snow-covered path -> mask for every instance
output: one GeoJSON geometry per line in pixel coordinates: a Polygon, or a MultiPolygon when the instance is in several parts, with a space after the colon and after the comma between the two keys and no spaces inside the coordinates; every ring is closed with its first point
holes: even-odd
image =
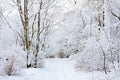
{"type": "Polygon", "coordinates": [[[46,60],[46,64],[45,68],[41,69],[35,69],[33,68],[25,70],[22,70],[22,76],[18,76],[6,77],[0,77],[0,80],[105,80],[105,78],[103,74],[102,73],[98,73],[96,76],[94,73],[80,72],[75,71],[73,64],[73,62],[68,59],[61,59],[56,58],[52,59],[48,59],[46,60]]]}

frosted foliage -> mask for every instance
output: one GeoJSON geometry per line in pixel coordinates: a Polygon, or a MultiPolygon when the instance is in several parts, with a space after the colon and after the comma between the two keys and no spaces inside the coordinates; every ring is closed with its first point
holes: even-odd
{"type": "MultiPolygon", "coordinates": [[[[108,2],[107,2],[108,0],[105,0],[104,6],[105,12],[104,16],[105,18],[104,28],[97,29],[99,28],[99,25],[95,23],[98,23],[96,22],[92,22],[92,24],[88,26],[88,29],[91,25],[91,32],[92,34],[90,38],[88,38],[86,45],[87,47],[84,48],[83,52],[78,54],[78,55],[72,58],[76,58],[77,62],[76,60],[75,68],[79,70],[94,71],[92,70],[99,71],[104,71],[106,70],[108,72],[114,70],[120,71],[119,70],[119,68],[118,68],[120,64],[119,61],[119,50],[120,48],[119,43],[120,37],[119,39],[120,32],[119,34],[120,22],[119,10],[120,11],[118,8],[120,8],[119,3],[120,3],[119,0],[111,0],[108,2]]],[[[96,5],[94,0],[93,1],[94,2],[90,4],[92,6],[96,5]]],[[[96,19],[95,21],[97,21],[97,19],[94,17],[99,17],[96,15],[97,16],[92,15],[94,18],[91,19],[96,19]]],[[[98,10],[92,8],[93,10],[92,14],[96,13],[95,12],[94,10],[98,10]]],[[[85,11],[84,9],[83,12],[85,11]]],[[[88,12],[88,9],[87,10],[88,12]]]]}
{"type": "Polygon", "coordinates": [[[64,17],[64,21],[62,22],[58,25],[57,26],[54,31],[54,29],[53,28],[51,32],[53,32],[49,35],[47,43],[49,46],[50,47],[46,49],[49,51],[46,51],[46,54],[55,54],[55,55],[61,51],[61,50],[67,55],[73,54],[77,52],[75,51],[82,51],[82,50],[84,46],[85,41],[83,40],[86,40],[87,36],[88,35],[84,32],[86,32],[83,27],[83,23],[82,21],[81,14],[77,9],[77,8],[74,10],[66,12],[63,16],[64,17]],[[54,48],[54,52],[53,50],[54,48]]]}
{"type": "Polygon", "coordinates": [[[77,70],[81,70],[85,71],[83,70],[87,71],[102,70],[103,67],[102,64],[101,56],[97,50],[98,50],[99,45],[95,44],[97,43],[95,40],[95,38],[91,38],[91,40],[90,38],[86,44],[86,45],[90,45],[88,46],[87,47],[83,52],[78,55],[79,56],[81,57],[77,58],[77,63],[76,61],[75,67],[77,70]]]}

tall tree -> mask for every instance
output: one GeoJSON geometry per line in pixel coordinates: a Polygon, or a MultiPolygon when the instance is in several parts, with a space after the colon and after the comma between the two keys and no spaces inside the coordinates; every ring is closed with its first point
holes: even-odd
{"type": "Polygon", "coordinates": [[[41,46],[43,44],[39,44],[41,43],[41,36],[44,36],[43,33],[44,32],[49,28],[51,23],[53,22],[50,21],[50,17],[49,17],[51,13],[48,14],[48,13],[51,8],[52,3],[53,5],[54,0],[37,0],[39,1],[32,0],[34,1],[30,0],[17,0],[17,2],[19,14],[23,28],[24,37],[23,38],[24,49],[27,53],[27,67],[31,67],[32,66],[36,68],[38,63],[38,53],[40,52],[41,46]],[[31,56],[31,52],[34,57],[32,62],[34,63],[31,63],[29,56],[30,54],[31,56]],[[24,2],[24,6],[23,4],[24,2]],[[32,11],[34,12],[31,12],[32,11]]]}

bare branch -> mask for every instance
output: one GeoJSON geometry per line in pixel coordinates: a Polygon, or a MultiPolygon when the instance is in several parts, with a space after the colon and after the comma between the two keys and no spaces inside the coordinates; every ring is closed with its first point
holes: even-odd
{"type": "Polygon", "coordinates": [[[23,36],[17,31],[14,29],[12,27],[7,19],[3,14],[2,16],[6,22],[8,26],[13,32],[17,33],[22,40],[24,40],[23,36]]]}
{"type": "Polygon", "coordinates": [[[24,27],[24,23],[23,16],[23,12],[21,4],[21,0],[17,0],[17,4],[19,13],[23,27],[24,27]]]}

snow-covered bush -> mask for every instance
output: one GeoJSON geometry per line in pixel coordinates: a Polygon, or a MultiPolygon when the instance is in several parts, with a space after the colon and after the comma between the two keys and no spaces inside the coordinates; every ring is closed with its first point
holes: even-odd
{"type": "Polygon", "coordinates": [[[86,45],[87,46],[82,53],[81,53],[77,56],[77,60],[75,66],[76,69],[78,70],[93,71],[105,71],[105,73],[109,72],[113,70],[119,70],[119,50],[120,48],[118,44],[119,44],[119,40],[118,42],[119,39],[112,36],[110,35],[112,34],[107,34],[109,33],[104,30],[102,30],[101,33],[100,40],[98,41],[96,41],[96,38],[92,38],[88,39],[88,41],[86,45]]]}
{"type": "Polygon", "coordinates": [[[76,59],[77,59],[75,64],[75,68],[78,70],[92,71],[95,70],[102,70],[103,69],[103,65],[102,61],[101,56],[98,52],[97,49],[98,45],[94,44],[98,42],[95,41],[95,38],[90,38],[92,39],[89,39],[86,45],[90,45],[88,46],[87,46],[85,50],[81,53],[79,53],[79,54],[76,59]]]}
{"type": "Polygon", "coordinates": [[[14,72],[15,74],[16,69],[15,71],[14,64],[15,60],[14,56],[12,56],[6,59],[7,64],[5,68],[5,74],[7,74],[9,76],[13,74],[14,72]]]}
{"type": "Polygon", "coordinates": [[[65,58],[65,55],[63,51],[61,51],[58,53],[58,57],[61,58],[65,58]]]}
{"type": "Polygon", "coordinates": [[[26,68],[26,53],[21,49],[23,48],[17,47],[12,47],[8,50],[4,51],[1,50],[0,58],[1,56],[0,63],[0,75],[16,75],[20,73],[21,72],[19,72],[21,68],[26,68]]]}

